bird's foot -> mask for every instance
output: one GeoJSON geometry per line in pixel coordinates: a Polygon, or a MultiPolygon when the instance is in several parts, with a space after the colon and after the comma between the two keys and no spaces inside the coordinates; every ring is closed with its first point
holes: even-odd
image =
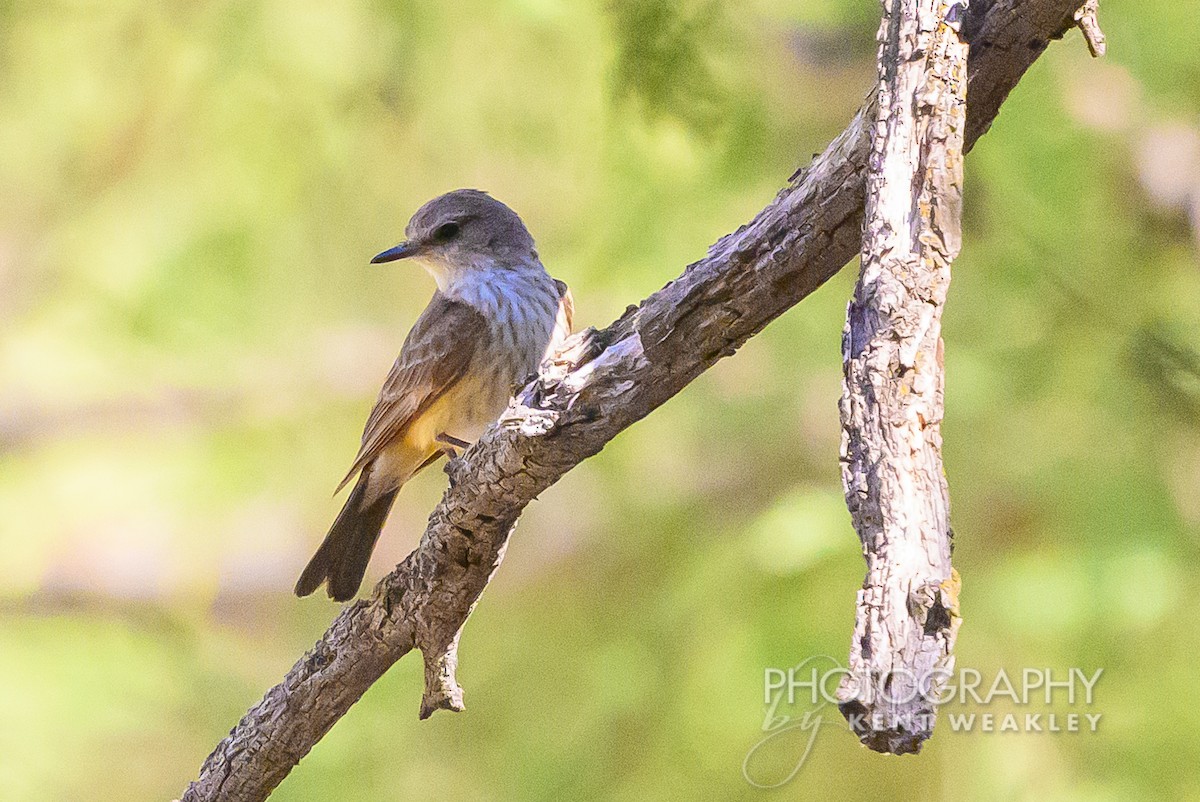
{"type": "Polygon", "coordinates": [[[442,446],[441,451],[450,459],[457,459],[462,451],[471,445],[471,443],[452,436],[444,432],[433,438],[442,446]]]}

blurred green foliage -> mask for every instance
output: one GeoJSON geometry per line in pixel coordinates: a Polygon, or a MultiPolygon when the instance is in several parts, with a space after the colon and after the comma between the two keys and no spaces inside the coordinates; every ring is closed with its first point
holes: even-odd
{"type": "MultiPolygon", "coordinates": [[[[458,185],[487,188],[524,215],[552,272],[574,286],[581,325],[602,325],[671,278],[768,201],[790,173],[843,127],[872,81],[876,6],[847,0],[560,3],[543,0],[419,4],[413,0],[16,3],[0,3],[0,540],[5,570],[0,592],[0,799],[127,799],[178,795],[213,745],[325,628],[335,606],[289,596],[290,584],[339,505],[329,494],[353,454],[362,420],[405,332],[433,289],[424,274],[366,266],[423,200],[458,185]]],[[[1155,202],[1143,179],[1148,128],[1200,124],[1200,32],[1186,3],[1105,0],[1110,57],[1093,63],[1074,32],[1035,65],[969,159],[966,238],[946,316],[946,455],[963,586],[959,665],[981,669],[1104,667],[1095,709],[1105,717],[1096,735],[938,733],[918,758],[888,759],[867,752],[840,726],[823,729],[807,765],[781,792],[758,791],[741,776],[744,756],[763,736],[762,672],[821,654],[845,656],[863,564],[841,500],[837,459],[840,334],[850,269],[551,490],[525,515],[504,567],[464,634],[461,672],[470,711],[417,723],[420,661],[402,660],[277,790],[278,800],[873,797],[1036,799],[1197,798],[1190,653],[1200,634],[1200,427],[1196,359],[1200,288],[1195,234],[1185,211],[1155,202]]],[[[431,470],[403,493],[371,571],[377,577],[413,546],[445,477],[431,470]]],[[[756,757],[756,776],[785,775],[804,745],[783,739],[756,757]]]]}

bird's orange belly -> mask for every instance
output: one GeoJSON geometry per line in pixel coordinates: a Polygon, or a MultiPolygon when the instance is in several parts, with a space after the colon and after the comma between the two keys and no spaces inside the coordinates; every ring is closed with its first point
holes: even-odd
{"type": "Polygon", "coordinates": [[[440,448],[437,438],[442,435],[448,435],[458,440],[474,442],[490,424],[498,418],[505,408],[509,400],[509,387],[482,387],[480,383],[463,379],[435,402],[411,424],[404,438],[407,448],[422,452],[426,458],[440,448]]]}

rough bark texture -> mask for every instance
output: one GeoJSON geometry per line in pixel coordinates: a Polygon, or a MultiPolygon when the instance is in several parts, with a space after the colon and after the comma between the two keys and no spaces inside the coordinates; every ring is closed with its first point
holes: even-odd
{"type": "Polygon", "coordinates": [[[959,36],[961,8],[939,0],[885,0],[878,59],[879,97],[868,172],[861,269],[843,333],[842,474],[848,508],[863,545],[868,571],[857,601],[858,613],[847,673],[839,690],[842,711],[864,744],[880,752],[914,753],[932,733],[941,681],[953,665],[952,649],[960,618],[951,558],[948,491],[942,463],[940,425],[943,414],[941,315],[950,283],[950,267],[961,243],[962,166],[966,110],[968,44],[959,36]]]}
{"type": "MultiPolygon", "coordinates": [[[[704,258],[602,332],[585,332],[568,342],[559,360],[523,391],[504,418],[448,468],[452,483],[432,516],[418,548],[378,584],[371,597],[346,606],[316,645],[249,711],[205,761],[184,800],[262,800],[390,665],[416,647],[422,651],[427,671],[422,716],[438,708],[462,709],[462,692],[455,679],[458,637],[473,607],[502,558],[510,531],[525,505],[576,464],[599,451],[616,434],[642,418],[840,270],[859,251],[866,170],[875,101],[872,95],[845,131],[749,224],[719,241],[704,258]]],[[[971,64],[972,106],[968,109],[967,143],[986,131],[1007,94],[1049,41],[1067,31],[1082,0],[999,0],[976,23],[977,46],[971,64]]]]}

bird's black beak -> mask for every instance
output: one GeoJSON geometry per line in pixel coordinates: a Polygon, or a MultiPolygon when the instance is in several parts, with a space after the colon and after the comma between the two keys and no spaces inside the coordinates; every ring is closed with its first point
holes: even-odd
{"type": "Polygon", "coordinates": [[[406,241],[380,253],[371,259],[371,264],[377,264],[395,261],[415,255],[420,249],[419,243],[411,241],[406,241]]]}

